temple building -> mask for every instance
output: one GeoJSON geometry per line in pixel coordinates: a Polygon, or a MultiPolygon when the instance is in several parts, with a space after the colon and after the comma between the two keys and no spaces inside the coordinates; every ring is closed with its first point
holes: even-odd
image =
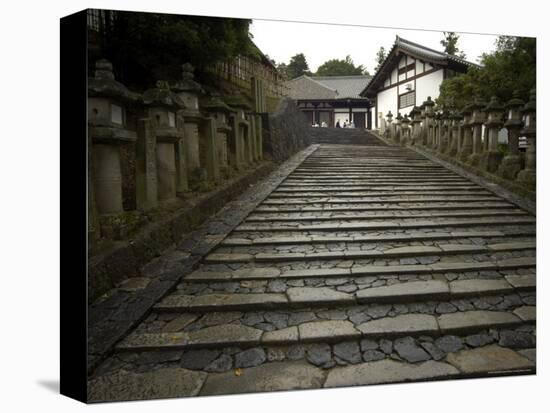
{"type": "Polygon", "coordinates": [[[371,103],[369,99],[359,95],[371,78],[370,76],[311,76],[303,75],[287,82],[288,96],[294,99],[310,124],[325,124],[329,127],[334,127],[339,120],[341,126],[346,122],[353,122],[356,128],[372,128],[371,103]]]}
{"type": "Polygon", "coordinates": [[[439,95],[439,87],[444,80],[467,71],[469,67],[477,65],[453,55],[431,49],[404,39],[397,36],[394,44],[387,56],[374,75],[359,94],[362,97],[372,100],[372,116],[374,120],[373,128],[379,128],[379,119],[391,111],[394,116],[399,112],[403,115],[407,114],[416,106],[420,106],[430,96],[434,101],[439,95]]]}

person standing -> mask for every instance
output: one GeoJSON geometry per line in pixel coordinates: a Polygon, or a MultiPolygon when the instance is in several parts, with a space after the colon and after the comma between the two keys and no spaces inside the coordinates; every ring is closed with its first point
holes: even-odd
{"type": "Polygon", "coordinates": [[[340,122],[339,119],[336,123],[335,127],[337,128],[341,128],[340,122]]]}

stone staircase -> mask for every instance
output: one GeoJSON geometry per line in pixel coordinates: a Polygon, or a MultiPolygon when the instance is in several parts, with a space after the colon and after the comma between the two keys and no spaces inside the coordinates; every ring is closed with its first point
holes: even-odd
{"type": "Polygon", "coordinates": [[[356,385],[530,373],[535,372],[535,217],[493,193],[407,149],[380,145],[378,140],[375,145],[323,145],[307,159],[179,285],[175,291],[156,304],[152,313],[137,329],[116,346],[116,354],[100,367],[92,381],[91,396],[100,399],[114,379],[105,380],[109,372],[122,368],[129,375],[146,374],[158,383],[159,373],[171,378],[168,396],[201,395],[356,385]],[[180,388],[169,374],[178,374],[201,385],[180,388]]]}
{"type": "Polygon", "coordinates": [[[315,128],[311,127],[309,133],[312,143],[327,144],[344,144],[367,145],[383,145],[384,143],[376,135],[365,129],[353,128],[315,128]]]}

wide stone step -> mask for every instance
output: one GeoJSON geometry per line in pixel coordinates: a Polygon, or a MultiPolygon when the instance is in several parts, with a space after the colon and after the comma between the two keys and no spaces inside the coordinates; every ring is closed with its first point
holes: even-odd
{"type": "Polygon", "coordinates": [[[389,191],[393,192],[406,191],[478,191],[482,190],[479,186],[462,184],[456,185],[441,184],[437,185],[422,184],[408,185],[403,185],[398,182],[394,184],[382,183],[378,185],[372,184],[354,185],[335,187],[328,187],[318,186],[290,187],[280,186],[273,192],[277,194],[282,193],[320,193],[343,192],[380,191],[389,191]]]}
{"type": "MultiPolygon", "coordinates": [[[[446,300],[493,295],[503,295],[516,292],[514,283],[505,278],[495,279],[480,279],[472,279],[448,281],[437,279],[418,281],[401,282],[385,286],[364,288],[356,292],[348,292],[340,291],[330,287],[296,287],[282,286],[279,293],[217,293],[197,295],[192,295],[181,293],[174,293],[168,296],[155,306],[156,311],[179,312],[228,311],[265,310],[287,308],[299,308],[331,306],[345,306],[359,304],[415,302],[429,300],[446,300]]],[[[517,292],[534,291],[534,285],[530,287],[521,286],[517,292]]]]}
{"type": "Polygon", "coordinates": [[[280,278],[338,277],[347,276],[376,275],[393,274],[397,275],[410,274],[422,274],[462,272],[493,270],[497,271],[526,268],[534,268],[537,260],[533,257],[522,257],[501,260],[497,261],[469,262],[460,261],[456,262],[448,262],[431,264],[391,265],[382,266],[378,265],[353,265],[349,268],[323,268],[292,270],[282,271],[274,267],[261,267],[245,268],[234,271],[209,271],[197,270],[185,277],[185,280],[190,281],[204,282],[209,281],[269,279],[280,278]]]}
{"type": "Polygon", "coordinates": [[[489,202],[502,201],[497,196],[454,196],[436,197],[426,195],[422,196],[408,196],[404,197],[400,196],[366,197],[358,199],[347,199],[335,197],[316,197],[300,199],[293,199],[285,200],[268,198],[262,202],[262,206],[269,205],[282,205],[286,206],[309,205],[318,204],[322,205],[341,204],[345,205],[350,204],[402,204],[412,204],[439,202],[468,203],[466,202],[489,202]]]}
{"type": "Polygon", "coordinates": [[[524,218],[520,217],[485,219],[460,219],[448,220],[444,219],[436,221],[434,220],[418,220],[400,221],[397,217],[392,221],[377,221],[371,220],[363,222],[347,222],[324,224],[301,224],[285,225],[281,224],[275,225],[256,225],[242,224],[233,230],[236,232],[271,231],[333,231],[391,229],[454,227],[483,226],[517,225],[526,224],[536,224],[535,218],[529,216],[524,218]]]}
{"type": "Polygon", "coordinates": [[[116,346],[116,351],[159,351],[185,349],[201,349],[224,348],[235,346],[242,348],[262,346],[274,346],[316,343],[337,343],[350,340],[369,339],[374,340],[382,338],[386,340],[397,339],[401,337],[418,337],[422,336],[437,337],[448,335],[466,335],[491,329],[508,329],[526,325],[524,321],[512,312],[502,311],[466,311],[448,314],[436,315],[414,313],[398,315],[393,317],[384,317],[358,324],[345,320],[331,320],[305,321],[300,324],[269,331],[237,323],[216,325],[191,331],[165,332],[133,332],[116,346]]]}
{"type": "Polygon", "coordinates": [[[504,202],[481,202],[459,203],[439,202],[441,203],[419,203],[411,205],[388,205],[381,203],[378,205],[349,205],[335,206],[331,205],[311,206],[281,206],[277,207],[273,206],[260,206],[253,211],[255,215],[263,214],[286,213],[321,212],[325,213],[334,212],[378,211],[404,211],[408,212],[412,211],[447,210],[455,210],[459,211],[464,210],[469,211],[480,210],[485,210],[489,211],[513,208],[515,206],[504,202]]]}
{"type": "Polygon", "coordinates": [[[402,210],[398,212],[387,213],[358,213],[354,212],[344,213],[336,213],[329,211],[325,211],[314,214],[310,214],[301,212],[284,214],[280,213],[266,214],[268,213],[257,214],[256,211],[245,219],[246,222],[283,222],[306,221],[317,221],[371,219],[414,218],[453,217],[481,217],[504,216],[518,216],[527,215],[527,213],[518,209],[508,209],[504,210],[485,210],[465,211],[423,212],[411,213],[411,210],[402,210]]]}
{"type": "Polygon", "coordinates": [[[314,197],[325,196],[347,198],[354,198],[373,197],[378,196],[382,197],[391,194],[392,197],[404,195],[417,196],[423,194],[433,196],[442,195],[446,196],[467,195],[485,195],[492,194],[487,190],[482,189],[460,190],[450,189],[445,191],[441,190],[423,189],[412,190],[410,189],[401,189],[397,190],[389,189],[385,191],[378,189],[375,191],[359,191],[355,192],[347,191],[326,191],[321,193],[313,191],[304,191],[297,193],[280,193],[275,191],[269,195],[269,199],[284,198],[293,198],[314,197]]]}
{"type": "Polygon", "coordinates": [[[402,242],[433,241],[450,239],[479,238],[498,238],[511,237],[534,236],[534,232],[527,230],[508,234],[501,231],[492,230],[480,231],[470,231],[434,232],[418,232],[407,234],[367,235],[360,235],[351,233],[346,236],[325,235],[305,236],[288,236],[266,237],[252,239],[232,237],[228,237],[221,242],[220,246],[255,246],[278,245],[341,243],[369,243],[402,242]]]}
{"type": "Polygon", "coordinates": [[[406,246],[388,249],[383,251],[369,250],[365,251],[361,250],[327,251],[329,252],[276,252],[270,253],[260,252],[255,254],[247,253],[211,253],[205,257],[204,262],[209,263],[258,262],[284,262],[289,261],[349,259],[376,258],[395,258],[421,256],[436,256],[462,254],[468,253],[473,254],[516,251],[528,250],[536,248],[536,242],[512,242],[484,245],[452,244],[441,244],[438,246],[406,246]]]}

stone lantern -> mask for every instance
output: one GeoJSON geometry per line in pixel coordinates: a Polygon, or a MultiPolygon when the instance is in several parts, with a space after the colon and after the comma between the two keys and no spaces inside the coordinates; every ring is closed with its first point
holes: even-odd
{"type": "Polygon", "coordinates": [[[424,125],[425,133],[425,138],[423,136],[423,140],[425,139],[428,146],[433,146],[435,137],[434,132],[434,118],[435,114],[434,111],[435,101],[434,103],[429,95],[422,105],[424,111],[425,117],[425,127],[424,125]]]}
{"type": "Polygon", "coordinates": [[[228,142],[229,136],[232,130],[229,124],[230,122],[229,116],[233,113],[230,107],[223,102],[219,97],[212,97],[201,106],[207,113],[211,114],[215,121],[217,140],[216,145],[218,153],[217,155],[220,168],[226,169],[229,165],[228,150],[228,142]]]}
{"type": "Polygon", "coordinates": [[[402,136],[401,140],[401,144],[404,146],[408,144],[410,139],[410,129],[409,125],[411,121],[410,120],[407,114],[406,113],[402,120],[401,125],[401,129],[402,131],[401,136],[402,136]]]}
{"type": "Polygon", "coordinates": [[[394,141],[399,144],[402,138],[402,130],[401,126],[403,117],[401,115],[399,111],[396,117],[394,125],[395,128],[394,141]]]}
{"type": "Polygon", "coordinates": [[[449,145],[449,137],[451,129],[450,126],[451,124],[450,113],[448,109],[444,109],[441,115],[440,122],[439,144],[436,148],[438,152],[442,153],[446,152],[449,145]]]}
{"type": "MultiPolygon", "coordinates": [[[[115,237],[118,229],[114,227],[117,215],[123,213],[123,179],[121,165],[121,151],[122,147],[136,141],[136,133],[128,129],[126,121],[127,116],[126,109],[127,105],[136,100],[136,96],[131,93],[124,85],[115,80],[111,63],[104,58],[96,62],[94,77],[88,78],[88,117],[90,164],[89,177],[91,181],[89,199],[95,201],[95,205],[89,205],[92,221],[94,209],[101,215],[101,232],[109,237],[115,237]]],[[[96,233],[93,237],[97,238],[100,234],[96,233]]]]}
{"type": "Polygon", "coordinates": [[[472,153],[473,142],[472,141],[472,131],[471,127],[472,113],[472,106],[471,104],[464,107],[461,114],[463,118],[462,129],[463,136],[462,143],[460,147],[458,155],[460,161],[465,162],[472,153]]]}
{"type": "Polygon", "coordinates": [[[460,144],[460,123],[463,117],[456,111],[452,111],[449,116],[449,129],[448,133],[449,139],[449,144],[447,154],[452,157],[456,156],[459,150],[460,144]]]}
{"type": "Polygon", "coordinates": [[[497,97],[493,96],[485,109],[487,115],[487,119],[485,125],[487,132],[487,141],[486,146],[487,150],[482,157],[482,167],[489,172],[496,172],[502,158],[502,153],[498,151],[498,133],[503,124],[502,119],[504,112],[504,108],[498,101],[497,97]]]}
{"type": "Polygon", "coordinates": [[[412,145],[419,145],[421,142],[421,135],[422,111],[420,107],[414,106],[409,115],[412,117],[411,125],[412,123],[412,145]]]}
{"type": "Polygon", "coordinates": [[[515,91],[512,99],[506,103],[505,108],[507,111],[507,118],[504,124],[508,133],[508,152],[502,161],[498,170],[498,174],[504,178],[513,180],[521,169],[522,167],[522,160],[519,151],[519,139],[520,131],[523,126],[523,122],[521,108],[524,106],[525,102],[519,98],[519,94],[515,91]]]}
{"type": "Polygon", "coordinates": [[[393,120],[393,115],[390,110],[388,113],[386,114],[387,124],[387,129],[386,136],[385,134],[386,139],[393,139],[393,134],[394,134],[392,122],[393,120]]]}
{"type": "Polygon", "coordinates": [[[470,109],[472,110],[472,114],[470,124],[472,128],[473,143],[472,148],[472,154],[469,159],[469,161],[473,166],[478,165],[483,151],[482,132],[482,126],[485,121],[485,111],[484,113],[485,104],[479,99],[475,99],[474,103],[470,105],[470,109]]]}
{"type": "Polygon", "coordinates": [[[225,102],[234,111],[230,116],[232,131],[229,143],[229,151],[230,162],[238,169],[244,168],[252,164],[254,160],[254,151],[252,135],[253,125],[251,121],[252,106],[241,96],[225,97],[225,102]]]}
{"type": "MultiPolygon", "coordinates": [[[[185,138],[184,143],[185,147],[186,165],[189,173],[197,173],[197,170],[201,168],[199,148],[199,129],[204,119],[199,110],[199,96],[204,92],[200,84],[194,80],[193,67],[191,64],[187,63],[182,65],[181,79],[176,82],[171,86],[171,90],[178,95],[185,105],[185,110],[180,113],[184,118],[184,126],[185,138]]],[[[201,178],[206,178],[203,173],[199,170],[201,178]]]]}
{"type": "Polygon", "coordinates": [[[527,141],[527,147],[525,155],[525,168],[521,171],[518,174],[517,180],[526,184],[534,190],[536,183],[536,91],[534,88],[530,93],[530,98],[523,108],[522,112],[524,128],[520,131],[520,136],[522,135],[526,137],[527,141]]]}
{"type": "Polygon", "coordinates": [[[187,169],[185,164],[184,143],[184,130],[179,112],[184,109],[185,105],[181,98],[170,89],[167,82],[158,81],[156,87],[145,91],[142,98],[148,117],[151,121],[151,129],[156,142],[157,190],[159,201],[166,201],[175,199],[177,194],[186,191],[188,186],[187,177],[187,169]]]}

